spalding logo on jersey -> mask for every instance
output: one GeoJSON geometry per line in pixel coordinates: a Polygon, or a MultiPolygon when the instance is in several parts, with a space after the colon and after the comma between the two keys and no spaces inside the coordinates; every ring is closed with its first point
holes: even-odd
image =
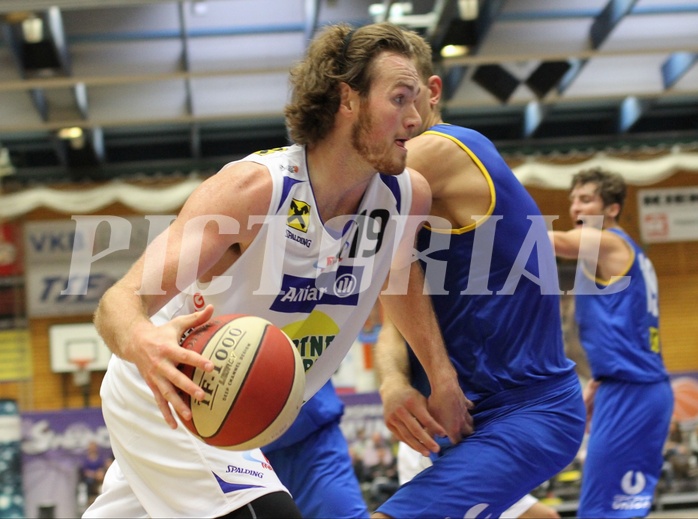
{"type": "Polygon", "coordinates": [[[336,271],[322,273],[316,278],[299,277],[286,274],[283,277],[280,292],[270,307],[271,310],[287,313],[293,313],[297,312],[310,313],[317,304],[334,305],[357,306],[364,267],[339,266],[336,271]]]}

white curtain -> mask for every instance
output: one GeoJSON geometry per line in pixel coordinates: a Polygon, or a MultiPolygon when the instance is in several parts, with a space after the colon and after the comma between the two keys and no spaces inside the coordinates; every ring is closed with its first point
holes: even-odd
{"type": "MultiPolygon", "coordinates": [[[[115,181],[95,188],[65,190],[43,187],[38,187],[0,196],[0,219],[11,219],[19,217],[39,207],[44,207],[67,214],[83,214],[94,213],[113,203],[119,202],[139,213],[146,214],[166,214],[176,212],[190,194],[204,179],[191,177],[165,187],[145,187],[120,181],[115,181]]],[[[652,185],[671,176],[677,171],[698,172],[698,152],[684,152],[676,148],[659,156],[639,159],[619,158],[600,152],[585,160],[573,162],[567,159],[558,161],[537,157],[528,157],[511,169],[524,185],[543,188],[565,190],[569,188],[572,175],[580,170],[595,167],[600,167],[620,174],[632,185],[652,185]]]]}

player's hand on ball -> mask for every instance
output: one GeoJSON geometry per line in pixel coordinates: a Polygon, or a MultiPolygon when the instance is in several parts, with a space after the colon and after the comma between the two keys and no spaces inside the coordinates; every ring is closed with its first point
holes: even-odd
{"type": "Polygon", "coordinates": [[[178,365],[183,364],[191,365],[208,372],[214,368],[212,362],[199,354],[181,347],[179,341],[185,332],[208,321],[213,316],[213,307],[209,305],[201,311],[190,314],[179,316],[160,326],[143,326],[133,332],[139,344],[134,350],[133,361],[153,394],[156,402],[167,424],[173,429],[177,427],[177,422],[172,412],[170,405],[183,417],[191,417],[191,411],[178,393],[177,388],[197,399],[203,398],[204,394],[202,389],[178,369],[178,365]]]}

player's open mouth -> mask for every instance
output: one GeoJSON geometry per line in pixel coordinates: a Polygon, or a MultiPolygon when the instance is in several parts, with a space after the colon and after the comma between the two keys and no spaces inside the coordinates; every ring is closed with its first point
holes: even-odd
{"type": "Polygon", "coordinates": [[[407,140],[408,139],[396,139],[396,141],[395,141],[398,146],[402,148],[405,148],[405,144],[407,140]]]}

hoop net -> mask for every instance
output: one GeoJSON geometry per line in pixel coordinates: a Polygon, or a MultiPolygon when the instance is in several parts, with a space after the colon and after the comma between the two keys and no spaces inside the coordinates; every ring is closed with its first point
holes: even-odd
{"type": "Polygon", "coordinates": [[[93,359],[87,359],[79,358],[77,359],[71,359],[70,362],[75,365],[77,369],[73,373],[73,381],[74,385],[79,386],[85,386],[89,385],[90,381],[90,371],[88,367],[91,363],[93,359]]]}

